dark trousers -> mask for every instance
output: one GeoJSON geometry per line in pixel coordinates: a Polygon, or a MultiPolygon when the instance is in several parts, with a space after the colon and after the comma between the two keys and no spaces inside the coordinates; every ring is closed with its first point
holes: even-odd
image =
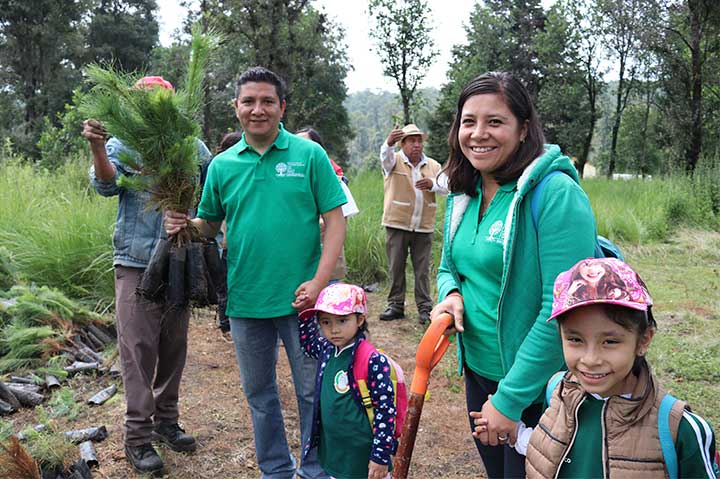
{"type": "Polygon", "coordinates": [[[405,270],[408,251],[410,252],[415,280],[415,299],[418,311],[431,311],[433,303],[430,293],[429,268],[432,251],[432,245],[433,233],[420,233],[407,231],[394,228],[386,227],[386,250],[388,261],[390,285],[390,290],[388,296],[388,306],[395,310],[404,311],[406,284],[405,270]]]}
{"type": "Polygon", "coordinates": [[[223,280],[221,284],[215,286],[217,293],[218,300],[217,311],[218,326],[222,332],[230,332],[230,323],[229,319],[226,315],[227,299],[227,249],[223,247],[221,255],[221,260],[223,271],[223,280]]]}
{"type": "Polygon", "coordinates": [[[154,423],[176,423],[179,417],[178,402],[181,377],[186,362],[189,309],[168,309],[161,303],[154,303],[140,298],[134,293],[144,269],[117,266],[115,272],[116,308],[118,346],[122,367],[122,376],[125,392],[126,408],[124,434],[126,445],[137,446],[149,442],[154,423]]]}
{"type": "MultiPolygon", "coordinates": [[[[525,456],[518,453],[510,445],[484,446],[478,439],[474,439],[477,448],[481,456],[488,478],[525,478],[525,456]]],[[[466,367],[464,368],[466,389],[467,411],[480,411],[489,394],[493,394],[497,391],[498,383],[483,377],[466,367]]],[[[521,417],[523,422],[529,427],[536,427],[543,412],[542,404],[534,404],[524,410],[521,417]]],[[[473,418],[469,418],[471,430],[474,430],[473,418]]]]}

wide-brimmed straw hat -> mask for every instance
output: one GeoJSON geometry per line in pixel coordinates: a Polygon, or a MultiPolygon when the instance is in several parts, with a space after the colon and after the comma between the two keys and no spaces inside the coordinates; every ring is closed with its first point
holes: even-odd
{"type": "Polygon", "coordinates": [[[420,130],[416,125],[411,123],[402,128],[403,135],[400,140],[401,144],[404,140],[404,139],[410,136],[418,135],[422,137],[423,140],[427,140],[428,134],[420,130]]]}

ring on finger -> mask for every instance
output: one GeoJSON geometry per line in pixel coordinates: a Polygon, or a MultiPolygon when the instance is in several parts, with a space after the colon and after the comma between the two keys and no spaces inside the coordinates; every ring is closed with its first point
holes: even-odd
{"type": "Polygon", "coordinates": [[[506,442],[508,439],[509,438],[507,434],[503,435],[498,435],[497,439],[501,442],[506,442]]]}

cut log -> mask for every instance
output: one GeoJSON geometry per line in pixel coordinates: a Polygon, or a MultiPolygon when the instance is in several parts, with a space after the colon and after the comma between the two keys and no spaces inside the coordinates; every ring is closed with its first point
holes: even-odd
{"type": "Polygon", "coordinates": [[[43,395],[33,391],[29,389],[16,387],[11,384],[8,387],[16,397],[21,405],[32,408],[41,404],[45,399],[43,395]]]}
{"type": "Polygon", "coordinates": [[[8,403],[0,399],[0,416],[10,414],[16,411],[16,410],[18,410],[8,403]]]}
{"type": "Polygon", "coordinates": [[[83,462],[90,468],[98,467],[99,463],[95,449],[92,441],[86,441],[79,444],[80,457],[83,462]]]}
{"type": "Polygon", "coordinates": [[[55,376],[50,374],[46,374],[45,379],[46,388],[49,390],[55,389],[61,386],[60,380],[55,376]]]}
{"type": "Polygon", "coordinates": [[[63,368],[67,372],[71,375],[76,374],[81,372],[96,371],[99,369],[99,363],[95,362],[83,362],[77,361],[72,364],[63,368]]]}
{"type": "Polygon", "coordinates": [[[92,333],[95,337],[106,345],[114,342],[115,341],[114,337],[109,334],[96,325],[91,324],[87,326],[87,330],[92,333]]]}
{"type": "Polygon", "coordinates": [[[100,391],[91,397],[87,402],[91,405],[101,405],[114,396],[117,391],[117,385],[114,384],[100,391]]]}
{"type": "Polygon", "coordinates": [[[0,399],[9,405],[15,410],[19,409],[21,406],[18,400],[13,393],[6,384],[0,381],[0,399]]]}
{"type": "Polygon", "coordinates": [[[108,438],[108,433],[105,426],[101,426],[97,427],[93,427],[85,429],[68,431],[63,433],[63,434],[66,439],[74,444],[79,444],[86,441],[101,442],[108,438]]]}
{"type": "MultiPolygon", "coordinates": [[[[42,432],[46,430],[47,426],[43,424],[39,424],[32,427],[33,430],[37,432],[42,432]]],[[[18,433],[14,436],[19,440],[22,441],[26,440],[29,436],[24,432],[22,431],[18,433]]]]}

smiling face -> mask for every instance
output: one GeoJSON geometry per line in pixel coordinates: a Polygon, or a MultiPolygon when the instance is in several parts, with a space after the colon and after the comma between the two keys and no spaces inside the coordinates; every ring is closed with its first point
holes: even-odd
{"type": "Polygon", "coordinates": [[[597,285],[600,280],[606,273],[604,266],[602,264],[595,262],[597,263],[586,263],[582,264],[579,268],[579,272],[581,277],[590,284],[597,285]]]}
{"type": "Polygon", "coordinates": [[[649,328],[642,337],[634,331],[624,328],[609,318],[604,308],[600,305],[590,305],[575,309],[567,313],[560,326],[564,357],[569,369],[578,379],[586,391],[604,397],[632,392],[637,378],[631,373],[636,357],[645,354],[654,334],[654,328],[649,328]]]}
{"type": "Polygon", "coordinates": [[[506,103],[502,95],[498,93],[473,95],[463,104],[458,133],[458,141],[463,154],[484,179],[492,178],[492,173],[512,158],[527,133],[527,127],[525,123],[521,125],[506,103]]]}
{"type": "Polygon", "coordinates": [[[365,321],[365,316],[361,314],[355,313],[347,315],[337,315],[324,312],[318,313],[318,320],[323,336],[339,349],[341,349],[354,342],[356,336],[359,329],[365,321]]]}
{"type": "Polygon", "coordinates": [[[234,102],[237,117],[244,131],[249,144],[270,144],[278,134],[279,123],[285,111],[285,102],[279,99],[276,88],[273,84],[264,82],[247,82],[240,86],[239,93],[234,102]]]}

